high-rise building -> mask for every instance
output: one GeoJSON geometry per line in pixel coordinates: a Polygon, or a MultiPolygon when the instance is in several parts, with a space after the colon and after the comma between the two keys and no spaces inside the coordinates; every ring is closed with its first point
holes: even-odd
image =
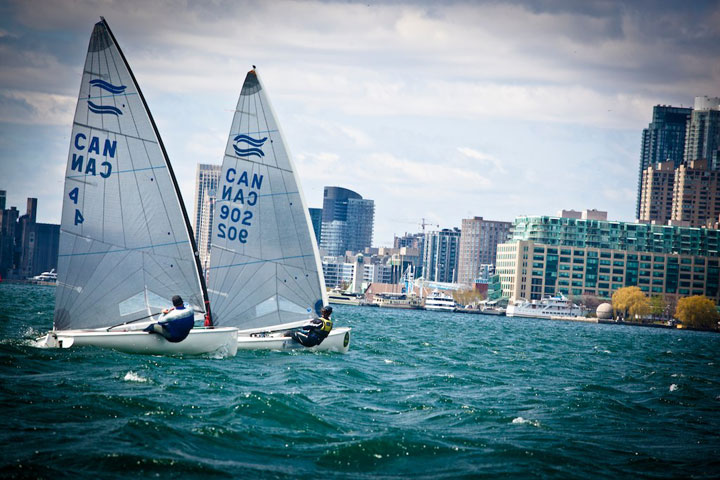
{"type": "Polygon", "coordinates": [[[496,271],[500,276],[503,295],[511,299],[539,299],[546,295],[560,293],[568,295],[590,295],[609,299],[613,292],[625,286],[637,286],[649,295],[663,295],[667,300],[692,295],[705,295],[720,302],[720,230],[593,220],[583,220],[541,216],[516,218],[511,239],[498,247],[496,271]]]}
{"type": "Polygon", "coordinates": [[[708,168],[712,170],[720,170],[720,97],[710,97],[703,96],[695,98],[693,111],[687,126],[684,154],[684,164],[697,160],[707,160],[708,168]]]}
{"type": "Polygon", "coordinates": [[[666,224],[672,215],[673,193],[676,172],[674,163],[671,161],[666,162],[662,162],[649,166],[643,173],[641,188],[641,195],[640,210],[638,221],[644,223],[666,224]]]}
{"type": "Polygon", "coordinates": [[[200,203],[202,208],[200,221],[198,249],[203,270],[207,273],[210,265],[210,255],[212,228],[216,198],[216,190],[207,189],[203,194],[203,201],[200,203]]]}
{"type": "Polygon", "coordinates": [[[0,211],[1,211],[5,210],[6,202],[6,191],[4,190],[0,190],[0,211]]]}
{"type": "Polygon", "coordinates": [[[452,283],[456,281],[460,238],[461,231],[457,228],[451,229],[443,229],[439,231],[434,231],[426,233],[424,247],[422,276],[428,281],[452,283]]]}
{"type": "Polygon", "coordinates": [[[414,233],[410,234],[406,232],[403,236],[394,236],[393,248],[400,248],[405,247],[414,248],[423,251],[425,233],[414,233]]]}
{"type": "Polygon", "coordinates": [[[374,200],[364,199],[357,193],[348,189],[330,186],[324,188],[324,195],[322,213],[321,239],[320,246],[328,256],[339,256],[344,255],[346,251],[361,252],[370,247],[372,242],[374,218],[374,200]]]}
{"type": "Polygon", "coordinates": [[[57,268],[60,225],[37,223],[37,198],[27,198],[27,212],[21,216],[15,206],[8,209],[0,209],[0,276],[9,278],[24,279],[38,275],[42,272],[57,268]]]}
{"type": "Polygon", "coordinates": [[[309,212],[316,240],[318,247],[320,244],[321,239],[322,219],[322,208],[309,208],[309,212]]]}
{"type": "Polygon", "coordinates": [[[683,161],[686,129],[692,109],[688,108],[658,105],[653,108],[652,122],[643,130],[641,152],[638,173],[638,184],[636,214],[635,218],[639,218],[642,182],[642,174],[650,165],[671,160],[676,168],[683,161]]]}
{"type": "Polygon", "coordinates": [[[508,222],[484,220],[481,216],[468,219],[463,218],[460,239],[457,282],[469,285],[473,285],[481,272],[481,266],[495,264],[497,245],[506,241],[512,224],[508,222]]]}
{"type": "Polygon", "coordinates": [[[720,214],[720,171],[708,169],[708,159],[691,161],[676,168],[673,189],[671,219],[672,224],[681,226],[702,227],[715,222],[720,214]]]}
{"type": "Polygon", "coordinates": [[[214,205],[221,172],[221,165],[197,164],[196,176],[194,224],[194,237],[201,258],[201,262],[204,266],[209,265],[210,243],[211,239],[214,205]]]}

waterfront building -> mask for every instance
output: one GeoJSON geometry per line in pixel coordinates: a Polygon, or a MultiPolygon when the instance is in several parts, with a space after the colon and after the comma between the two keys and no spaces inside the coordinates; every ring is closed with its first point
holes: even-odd
{"type": "Polygon", "coordinates": [[[613,292],[625,286],[639,286],[647,295],[663,295],[667,300],[692,295],[705,295],[720,303],[720,269],[719,265],[720,231],[711,229],[606,221],[572,219],[543,216],[522,216],[515,219],[511,240],[498,246],[496,271],[500,276],[503,295],[511,300],[524,299],[540,299],[544,296],[560,293],[573,296],[588,295],[609,299],[613,292]]]}
{"type": "Polygon", "coordinates": [[[720,213],[720,171],[709,169],[708,160],[704,159],[689,162],[678,167],[675,172],[672,201],[671,222],[674,225],[701,227],[714,223],[720,213]]]}
{"type": "Polygon", "coordinates": [[[354,191],[339,187],[324,187],[324,193],[322,213],[321,239],[320,246],[328,256],[343,256],[346,251],[361,252],[366,248],[371,246],[373,233],[374,217],[374,200],[364,199],[354,191]]]}
{"type": "MultiPolygon", "coordinates": [[[[26,279],[57,267],[60,225],[55,224],[37,223],[37,198],[27,198],[26,214],[20,215],[16,207],[0,209],[0,275],[4,278],[26,279]]],[[[0,191],[0,197],[4,200],[4,191],[0,191]]],[[[4,201],[0,201],[1,206],[5,206],[4,201]]]]}
{"type": "Polygon", "coordinates": [[[467,285],[473,285],[480,274],[480,269],[483,264],[494,265],[497,251],[497,245],[506,241],[509,235],[509,231],[512,224],[508,222],[485,220],[481,217],[476,217],[469,219],[463,219],[459,244],[459,250],[457,282],[467,285]]]}
{"type": "Polygon", "coordinates": [[[607,220],[607,211],[600,211],[596,209],[587,209],[582,211],[568,210],[560,210],[557,214],[558,217],[565,218],[583,219],[598,220],[607,220]]]}
{"type": "Polygon", "coordinates": [[[322,208],[309,208],[309,212],[314,233],[317,244],[320,245],[321,238],[322,216],[322,208]]]}
{"type": "Polygon", "coordinates": [[[400,236],[394,235],[393,247],[397,249],[405,247],[414,248],[423,251],[425,233],[407,233],[407,231],[404,235],[400,236]]]}
{"type": "Polygon", "coordinates": [[[676,171],[674,163],[670,161],[650,165],[643,173],[641,191],[640,211],[638,221],[644,223],[666,224],[672,217],[673,194],[674,188],[676,171]]]}
{"type": "Polygon", "coordinates": [[[214,202],[221,172],[221,165],[203,164],[197,164],[194,206],[195,208],[194,215],[194,235],[196,244],[199,250],[209,252],[210,248],[210,241],[212,229],[212,215],[204,217],[203,212],[208,212],[211,208],[208,202],[214,202]],[[206,244],[201,247],[201,236],[206,239],[206,244]]]}
{"type": "Polygon", "coordinates": [[[692,112],[692,108],[676,107],[665,105],[656,105],[653,109],[652,122],[643,130],[641,150],[638,173],[638,184],[636,214],[635,218],[640,218],[640,208],[642,181],[643,172],[650,166],[662,162],[671,161],[675,167],[679,166],[684,157],[685,139],[688,119],[692,112]]]}
{"type": "Polygon", "coordinates": [[[698,160],[706,160],[709,170],[720,170],[720,97],[712,97],[701,96],[695,97],[694,106],[687,128],[685,141],[684,158],[685,163],[698,160]]]}
{"type": "Polygon", "coordinates": [[[201,263],[203,270],[207,274],[210,264],[211,239],[215,205],[216,203],[216,189],[206,189],[203,193],[203,199],[201,203],[201,212],[198,233],[198,242],[197,244],[201,263]]]}
{"type": "Polygon", "coordinates": [[[455,282],[457,277],[457,269],[459,254],[460,235],[461,231],[457,228],[428,232],[425,237],[422,267],[422,276],[427,281],[450,283],[455,282]]]}

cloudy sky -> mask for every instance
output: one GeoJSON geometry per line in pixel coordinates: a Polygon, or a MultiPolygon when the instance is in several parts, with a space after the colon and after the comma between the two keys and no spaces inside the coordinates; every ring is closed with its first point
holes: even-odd
{"type": "Polygon", "coordinates": [[[694,95],[720,96],[720,1],[632,1],[389,2],[307,1],[138,1],[134,0],[0,1],[0,188],[8,191],[8,203],[24,208],[26,196],[39,197],[39,221],[60,222],[63,179],[72,121],[89,35],[99,16],[106,17],[143,90],[180,181],[183,195],[192,215],[196,163],[220,163],[244,74],[255,64],[262,75],[298,169],[309,206],[321,207],[323,185],[341,185],[376,201],[375,244],[389,246],[395,233],[419,231],[421,219],[442,227],[459,226],[461,219],[475,216],[508,221],[521,214],[552,214],[563,208],[608,210],[610,219],[633,220],[641,133],[657,104],[692,105],[694,95]]]}

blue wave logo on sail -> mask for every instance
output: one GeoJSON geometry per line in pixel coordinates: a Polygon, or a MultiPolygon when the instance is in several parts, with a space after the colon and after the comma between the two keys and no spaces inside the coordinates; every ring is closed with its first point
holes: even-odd
{"type": "Polygon", "coordinates": [[[88,82],[92,86],[98,87],[110,93],[115,94],[120,94],[125,92],[126,86],[124,85],[117,86],[105,81],[101,79],[95,79],[88,82]]]}
{"type": "Polygon", "coordinates": [[[237,156],[242,157],[248,157],[253,156],[264,157],[264,153],[261,148],[267,140],[268,136],[261,139],[256,139],[244,134],[240,134],[235,137],[233,147],[237,156]]]}
{"type": "Polygon", "coordinates": [[[91,101],[87,100],[88,107],[91,112],[99,114],[111,114],[116,116],[124,114],[121,110],[116,107],[108,105],[106,106],[101,105],[97,105],[91,101]]]}

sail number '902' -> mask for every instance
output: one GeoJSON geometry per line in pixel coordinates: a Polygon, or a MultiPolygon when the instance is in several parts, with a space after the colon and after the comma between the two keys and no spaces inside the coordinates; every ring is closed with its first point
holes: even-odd
{"type": "Polygon", "coordinates": [[[253,212],[250,208],[257,204],[258,192],[262,188],[263,176],[253,173],[251,177],[246,170],[238,174],[235,168],[229,168],[225,175],[225,183],[222,188],[221,202],[231,202],[231,205],[221,204],[219,211],[219,217],[222,221],[218,223],[217,238],[246,243],[249,235],[247,227],[252,226],[253,212]]]}

